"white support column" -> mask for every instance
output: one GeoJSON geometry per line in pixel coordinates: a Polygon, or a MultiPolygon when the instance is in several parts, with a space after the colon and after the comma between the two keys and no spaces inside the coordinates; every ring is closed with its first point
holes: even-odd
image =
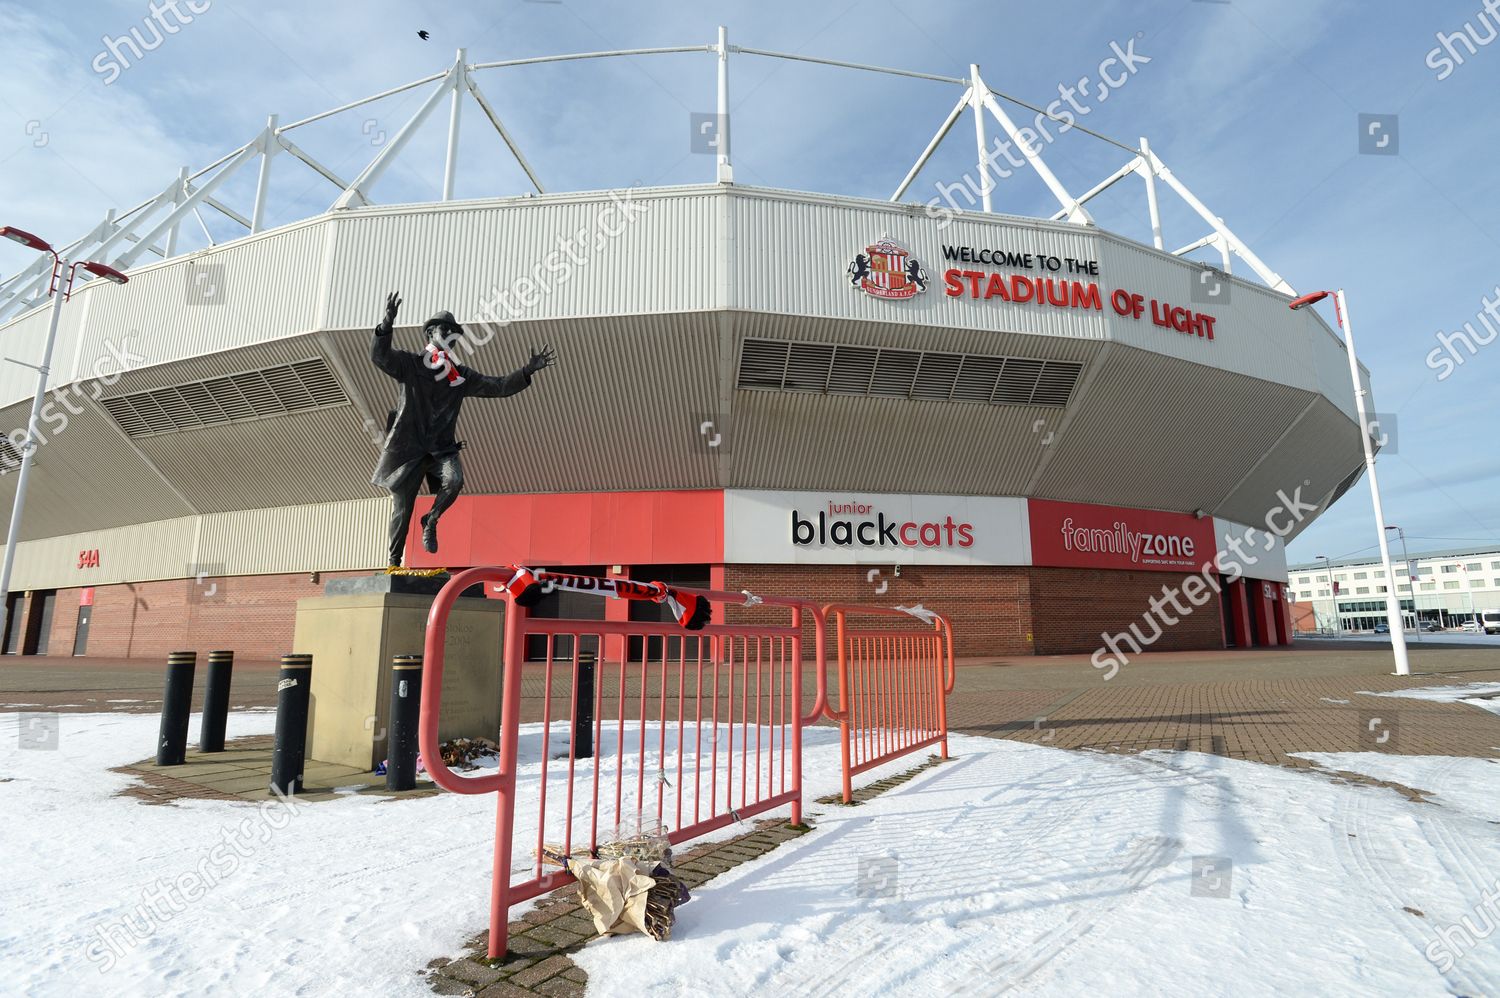
{"type": "Polygon", "coordinates": [[[1145,183],[1148,210],[1155,249],[1164,250],[1164,243],[1157,191],[1153,164],[1154,160],[1146,137],[1140,137],[1140,149],[1142,154],[1138,171],[1145,183]]]}
{"type": "Polygon", "coordinates": [[[717,59],[718,63],[717,88],[717,138],[719,151],[717,156],[716,179],[717,183],[733,183],[733,172],[730,154],[729,85],[728,67],[729,49],[727,26],[720,25],[718,29],[717,59]]]}
{"type": "Polygon", "coordinates": [[[459,142],[462,101],[467,73],[466,66],[466,49],[460,48],[457,53],[454,69],[454,81],[450,109],[450,116],[442,194],[441,199],[446,202],[453,199],[454,185],[459,142]]]}
{"type": "Polygon", "coordinates": [[[971,64],[969,94],[974,116],[976,136],[980,190],[983,211],[989,214],[992,210],[992,188],[988,166],[988,147],[984,117],[983,97],[984,85],[980,77],[977,64],[971,64]]]}
{"type": "Polygon", "coordinates": [[[400,130],[373,159],[331,207],[335,210],[361,206],[370,203],[368,192],[405,146],[453,85],[455,75],[450,71],[400,130]]]}
{"type": "MultiPolygon", "coordinates": [[[[180,205],[187,195],[189,169],[186,165],[180,168],[176,189],[172,200],[174,205],[180,205]]],[[[180,225],[175,223],[168,231],[165,248],[165,257],[175,257],[180,225]]]]}
{"type": "Polygon", "coordinates": [[[1151,153],[1149,158],[1156,174],[1165,182],[1226,240],[1231,249],[1240,256],[1265,283],[1273,289],[1289,295],[1295,295],[1295,291],[1286,281],[1267,266],[1216,216],[1167,168],[1155,154],[1151,153]]]}
{"type": "Polygon", "coordinates": [[[505,127],[492,106],[479,87],[473,74],[468,74],[466,79],[467,87],[492,125],[496,129],[538,193],[541,194],[546,192],[518,145],[505,127]]]}
{"type": "Polygon", "coordinates": [[[1222,269],[1226,275],[1232,274],[1232,256],[1230,248],[1226,240],[1221,236],[1217,238],[1215,244],[1220,252],[1222,263],[1222,269]]]}
{"type": "Polygon", "coordinates": [[[899,201],[914,181],[965,109],[969,107],[972,91],[972,87],[965,91],[891,197],[891,201],[899,201]]]}
{"type": "MultiPolygon", "coordinates": [[[[112,264],[116,269],[124,270],[129,267],[142,252],[181,220],[224,182],[257,154],[257,142],[253,141],[240,149],[236,155],[200,187],[172,209],[166,217],[146,234],[139,237],[140,241],[116,258],[112,264]]],[[[122,237],[127,230],[123,229],[115,235],[122,237]]]]}
{"type": "Polygon", "coordinates": [[[1047,166],[1039,153],[1027,142],[1022,140],[1017,127],[989,90],[978,78],[976,68],[975,77],[976,88],[982,97],[984,105],[1000,124],[1020,152],[1067,213],[1068,221],[1077,224],[1093,225],[1093,219],[1077,200],[1071,195],[1047,166]]]}
{"type": "Polygon", "coordinates": [[[258,174],[256,191],[250,224],[250,230],[252,234],[260,232],[264,227],[264,220],[272,158],[281,148],[276,135],[278,116],[273,114],[268,117],[265,132],[262,137],[261,145],[261,161],[258,174]]]}

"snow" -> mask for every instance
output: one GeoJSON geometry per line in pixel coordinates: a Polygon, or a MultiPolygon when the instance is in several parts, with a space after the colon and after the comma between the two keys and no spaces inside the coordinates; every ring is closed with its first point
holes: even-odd
{"type": "MultiPolygon", "coordinates": [[[[772,988],[799,993],[926,994],[959,990],[1045,994],[1500,994],[1500,951],[1451,930],[1465,917],[1480,929],[1500,862],[1500,766],[1481,760],[1354,754],[1311,756],[1326,769],[1358,772],[1433,791],[1433,804],[1412,803],[1389,789],[1332,782],[1327,776],[1190,753],[1153,752],[1135,756],[1072,752],[1016,742],[952,736],[952,760],[858,807],[808,804],[814,831],[697,889],[667,943],[626,936],[593,942],[574,957],[590,974],[589,995],[664,993],[746,994],[772,988]]],[[[429,994],[422,970],[433,956],[454,956],[486,920],[494,800],[489,796],[389,800],[351,795],[298,807],[192,800],[161,808],[114,795],[133,780],[107,768],[138,760],[155,744],[155,716],[64,713],[56,750],[9,752],[0,788],[0,848],[8,859],[0,964],[6,992],[26,995],[429,994]],[[210,865],[223,876],[200,891],[141,919],[142,891],[210,865]]],[[[838,785],[835,732],[810,729],[805,757],[809,801],[838,785]]],[[[519,798],[534,807],[541,756],[539,726],[525,728],[519,798]]],[[[242,711],[230,718],[235,735],[271,732],[274,714],[242,711]]],[[[14,715],[0,717],[0,741],[17,737],[14,715]]],[[[517,837],[518,866],[532,859],[517,837]]],[[[613,779],[607,754],[600,779],[613,779]]]]}
{"type": "Polygon", "coordinates": [[[1462,685],[1413,688],[1378,692],[1361,691],[1362,695],[1425,700],[1439,702],[1462,702],[1495,713],[1500,713],[1500,684],[1490,683],[1471,683],[1462,685]]]}
{"type": "MultiPolygon", "coordinates": [[[[959,758],[857,808],[819,808],[815,831],[704,886],[683,909],[669,944],[625,936],[592,943],[574,958],[590,975],[590,996],[666,993],[934,994],[972,991],[1067,995],[1500,994],[1500,956],[1488,942],[1447,951],[1437,933],[1467,916],[1482,930],[1485,916],[1474,917],[1500,866],[1500,842],[1494,824],[1500,769],[1483,761],[1457,760],[1471,790],[1446,807],[1415,804],[1386,789],[1331,783],[1323,776],[1192,753],[1079,754],[1027,744],[955,738],[959,758]]],[[[1393,777],[1410,777],[1455,760],[1414,760],[1375,756],[1393,777]]],[[[1340,769],[1378,768],[1342,757],[1340,769]]]]}

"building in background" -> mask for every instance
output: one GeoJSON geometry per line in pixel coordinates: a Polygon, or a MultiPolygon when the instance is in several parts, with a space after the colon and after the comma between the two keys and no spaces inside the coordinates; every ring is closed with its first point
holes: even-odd
{"type": "MultiPolygon", "coordinates": [[[[1406,628],[1414,629],[1419,621],[1445,629],[1478,619],[1486,611],[1500,611],[1500,544],[1479,547],[1448,549],[1412,555],[1410,562],[1393,561],[1396,591],[1400,598],[1406,628]]],[[[1385,622],[1385,600],[1388,584],[1380,559],[1341,559],[1332,562],[1332,585],[1327,566],[1320,563],[1294,565],[1289,568],[1291,594],[1296,604],[1293,614],[1298,630],[1331,633],[1338,627],[1344,631],[1368,631],[1385,622]]]]}

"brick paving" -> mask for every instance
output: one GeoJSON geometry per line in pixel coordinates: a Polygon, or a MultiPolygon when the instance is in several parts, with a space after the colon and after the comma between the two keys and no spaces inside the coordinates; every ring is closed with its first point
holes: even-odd
{"type": "MultiPolygon", "coordinates": [[[[1392,677],[1388,645],[1307,641],[1290,648],[1243,651],[1161,653],[1139,656],[1109,679],[1084,656],[983,658],[963,661],[948,709],[951,730],[1072,749],[1125,752],[1159,749],[1189,750],[1302,769],[1312,765],[1290,755],[1299,752],[1383,751],[1401,754],[1500,757],[1500,716],[1467,705],[1361,695],[1404,688],[1500,681],[1500,647],[1430,641],[1411,647],[1412,677],[1392,677]]],[[[511,927],[511,954],[496,964],[484,959],[486,935],[475,936],[461,959],[432,961],[428,979],[437,993],[485,995],[582,995],[588,979],[568,957],[595,935],[570,886],[544,898],[511,927]]],[[[159,710],[163,662],[48,659],[0,660],[0,710],[159,710]]],[[[123,768],[142,782],[131,794],[157,805],[187,796],[217,799],[263,799],[269,767],[269,739],[231,741],[230,751],[213,757],[189,753],[190,766],[161,770],[148,761],[123,768]]],[[[805,831],[780,822],[761,822],[751,832],[728,841],[698,845],[678,855],[678,871],[693,888],[805,831]]],[[[274,702],[275,663],[236,665],[235,706],[264,706],[274,702]]],[[[313,781],[313,800],[332,798],[331,789],[368,777],[366,792],[379,792],[375,777],[350,771],[313,781]]],[[[539,720],[545,683],[539,672],[527,668],[522,717],[539,720]]],[[[857,791],[857,804],[912,774],[857,791]]],[[[811,703],[813,684],[811,670],[804,673],[804,703],[811,703]]],[[[1419,798],[1419,789],[1393,787],[1419,798]]]]}

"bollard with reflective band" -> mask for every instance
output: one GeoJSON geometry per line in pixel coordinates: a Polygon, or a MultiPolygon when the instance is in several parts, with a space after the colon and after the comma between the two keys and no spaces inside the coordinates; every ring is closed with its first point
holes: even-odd
{"type": "Polygon", "coordinates": [[[282,657],[280,674],[271,779],[271,789],[286,796],[301,792],[308,717],[312,656],[308,654],[289,654],[282,657]]]}
{"type": "Polygon", "coordinates": [[[169,652],[156,762],[160,766],[184,764],[195,669],[196,653],[189,651],[169,652]]]}
{"type": "Polygon", "coordinates": [[[593,758],[593,732],[596,670],[596,657],[594,653],[580,651],[577,655],[577,674],[576,689],[577,707],[574,718],[573,734],[574,758],[593,758]]]}
{"type": "Polygon", "coordinates": [[[200,753],[218,752],[223,750],[230,694],[234,652],[227,650],[209,651],[199,748],[200,753]]]}
{"type": "Polygon", "coordinates": [[[422,674],[422,655],[403,655],[393,658],[386,777],[386,789],[392,791],[402,791],[415,789],[422,674]]]}

